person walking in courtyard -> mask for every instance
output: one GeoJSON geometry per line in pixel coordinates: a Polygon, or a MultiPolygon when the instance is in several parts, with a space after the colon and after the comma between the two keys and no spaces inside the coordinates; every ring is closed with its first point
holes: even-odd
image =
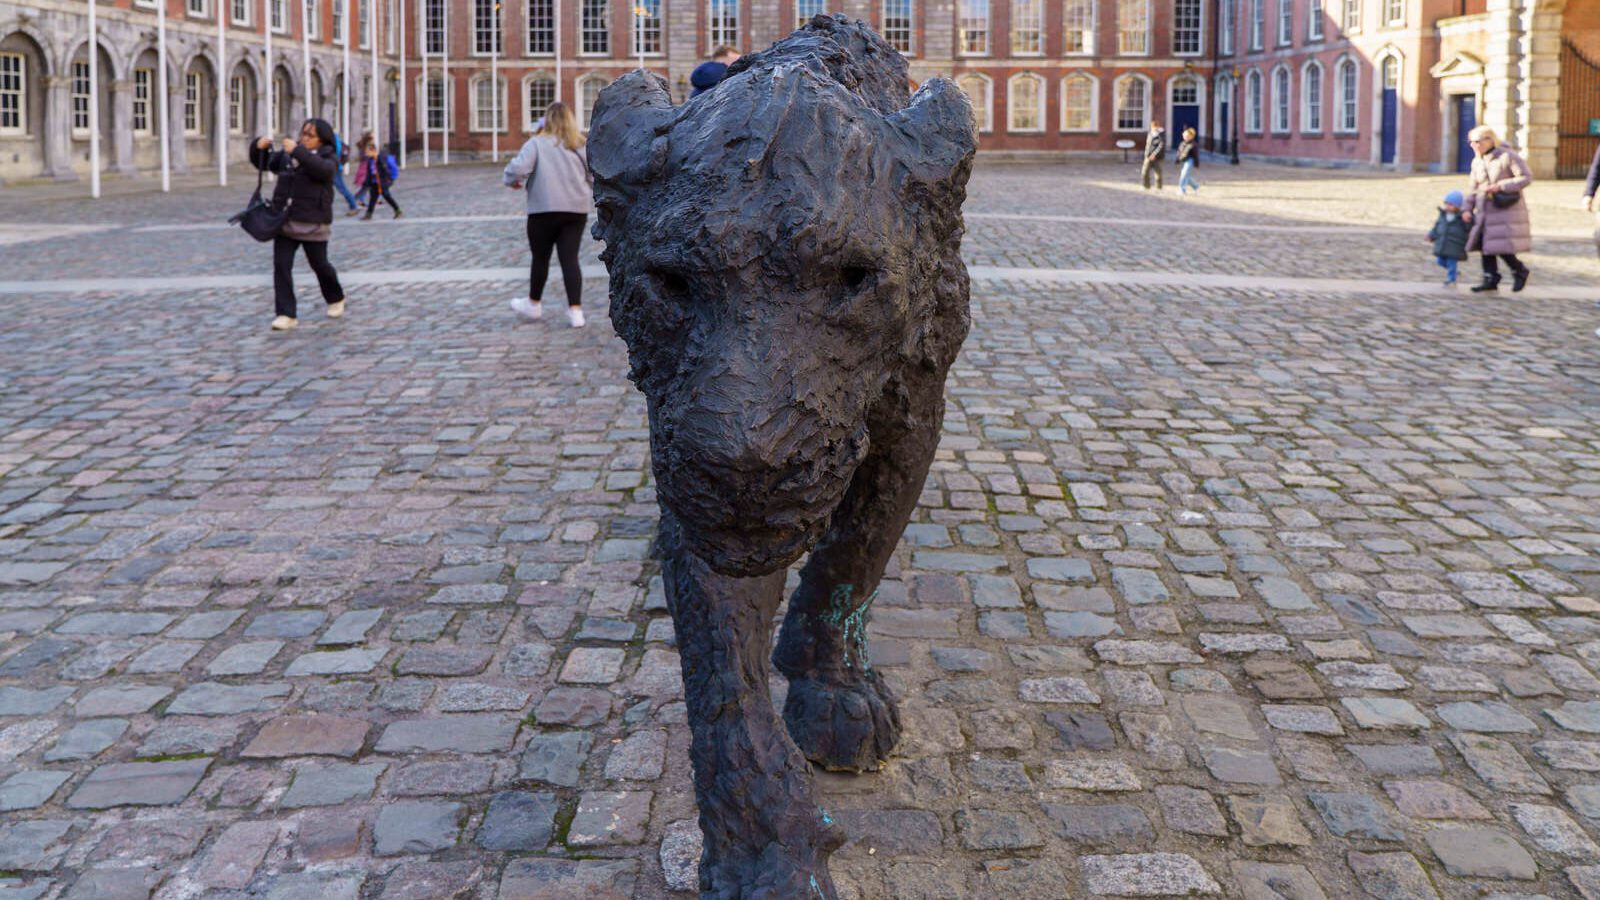
{"type": "Polygon", "coordinates": [[[341,318],[345,311],[345,296],[336,271],[328,260],[327,249],[331,235],[333,184],[338,165],[334,147],[334,131],[329,123],[321,119],[306,119],[297,139],[284,137],[280,149],[272,149],[272,140],[263,136],[251,145],[248,158],[256,168],[277,174],[272,203],[280,208],[287,204],[287,218],[274,242],[273,272],[274,278],[275,317],[270,327],[282,332],[297,327],[298,321],[292,273],[295,254],[302,246],[318,281],[329,318],[341,318]]]}
{"type": "Polygon", "coordinates": [[[586,324],[581,304],[582,275],[577,255],[592,199],[592,178],[588,170],[584,138],[568,105],[556,101],[546,109],[543,129],[528,140],[505,168],[502,181],[512,189],[526,189],[526,233],[532,257],[528,295],[511,299],[510,307],[525,318],[536,320],[542,316],[542,293],[548,277],[551,252],[554,248],[560,262],[568,305],[568,320],[574,328],[586,324]]]}
{"type": "Polygon", "coordinates": [[[1467,246],[1469,231],[1460,211],[1465,197],[1458,191],[1451,191],[1444,197],[1443,204],[1438,208],[1436,220],[1427,237],[1432,242],[1436,263],[1446,271],[1444,286],[1453,288],[1457,282],[1459,261],[1468,259],[1467,246]]]}
{"type": "MultiPolygon", "coordinates": [[[[1584,209],[1596,213],[1596,225],[1593,236],[1596,247],[1597,255],[1600,255],[1600,209],[1596,209],[1594,201],[1597,190],[1600,190],[1600,148],[1598,146],[1587,175],[1582,201],[1584,209]]],[[[1600,338],[1600,328],[1597,328],[1595,334],[1600,338]]]]}
{"type": "Polygon", "coordinates": [[[690,81],[692,87],[691,98],[706,92],[717,86],[726,76],[728,68],[741,56],[734,48],[722,44],[714,49],[709,60],[698,65],[691,74],[690,81]]]}
{"type": "Polygon", "coordinates": [[[1160,122],[1153,121],[1147,135],[1141,172],[1142,186],[1148,191],[1153,176],[1157,190],[1163,189],[1163,178],[1162,165],[1167,146],[1167,141],[1164,129],[1160,122]]]}
{"type": "Polygon", "coordinates": [[[363,143],[362,154],[363,181],[368,191],[368,206],[363,221],[371,220],[380,197],[393,209],[393,218],[399,219],[403,214],[394,197],[392,186],[398,175],[398,168],[391,154],[382,153],[375,140],[363,143]]]}
{"type": "Polygon", "coordinates": [[[1185,196],[1191,186],[1197,193],[1200,186],[1193,173],[1199,162],[1199,154],[1196,129],[1189,127],[1182,132],[1182,139],[1177,154],[1177,160],[1180,165],[1180,178],[1179,182],[1180,196],[1185,196]]]}
{"type": "Polygon", "coordinates": [[[348,146],[336,132],[334,138],[335,159],[337,164],[333,185],[347,203],[349,208],[346,216],[355,215],[358,211],[357,201],[344,180],[343,167],[348,160],[348,146]]]}
{"type": "Polygon", "coordinates": [[[1529,278],[1529,268],[1515,255],[1531,250],[1531,228],[1527,204],[1521,193],[1532,181],[1531,171],[1519,154],[1500,143],[1495,132],[1487,126],[1479,126],[1469,131],[1469,143],[1475,152],[1463,216],[1471,227],[1467,249],[1482,253],[1483,281],[1470,290],[1479,293],[1497,290],[1501,281],[1499,263],[1503,261],[1512,271],[1512,291],[1522,291],[1529,278]]]}

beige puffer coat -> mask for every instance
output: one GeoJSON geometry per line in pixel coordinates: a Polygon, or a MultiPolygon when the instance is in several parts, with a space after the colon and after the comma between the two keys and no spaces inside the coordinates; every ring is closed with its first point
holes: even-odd
{"type": "Polygon", "coordinates": [[[1473,160],[1465,209],[1473,214],[1472,226],[1467,249],[1492,255],[1515,254],[1529,251],[1531,247],[1531,226],[1526,198],[1507,208],[1496,207],[1488,195],[1492,192],[1520,192],[1532,182],[1531,172],[1521,156],[1503,145],[1473,160]]]}

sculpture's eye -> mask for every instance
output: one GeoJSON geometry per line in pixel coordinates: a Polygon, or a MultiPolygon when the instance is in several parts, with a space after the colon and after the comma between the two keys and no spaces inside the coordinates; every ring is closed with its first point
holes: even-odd
{"type": "Polygon", "coordinates": [[[839,278],[829,307],[836,312],[842,312],[850,307],[856,299],[872,288],[876,283],[876,270],[866,266],[850,265],[839,270],[839,278]]]}
{"type": "Polygon", "coordinates": [[[688,298],[690,286],[687,280],[682,274],[672,270],[653,266],[648,273],[657,293],[665,299],[677,301],[684,301],[688,298]]]}
{"type": "Polygon", "coordinates": [[[854,291],[861,289],[872,275],[872,271],[866,267],[852,266],[844,269],[842,274],[844,284],[849,290],[854,291]]]}

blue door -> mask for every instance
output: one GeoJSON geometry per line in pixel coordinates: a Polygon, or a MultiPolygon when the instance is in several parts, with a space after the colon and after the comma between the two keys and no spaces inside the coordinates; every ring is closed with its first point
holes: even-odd
{"type": "Polygon", "coordinates": [[[1382,71],[1380,162],[1384,164],[1392,164],[1395,160],[1397,143],[1399,62],[1392,56],[1384,60],[1382,71]]]}
{"type": "Polygon", "coordinates": [[[1455,171],[1459,173],[1470,173],[1474,154],[1468,141],[1468,135],[1476,125],[1476,97],[1472,95],[1458,95],[1454,98],[1456,106],[1456,122],[1458,141],[1456,152],[1455,171]]]}
{"type": "Polygon", "coordinates": [[[1228,152],[1228,144],[1231,139],[1230,102],[1225,99],[1219,104],[1218,115],[1218,126],[1216,139],[1213,145],[1217,153],[1228,152]]]}
{"type": "Polygon", "coordinates": [[[1185,129],[1194,127],[1198,134],[1200,119],[1200,108],[1198,104],[1175,104],[1172,108],[1171,134],[1172,138],[1171,142],[1174,147],[1180,141],[1185,129]]]}

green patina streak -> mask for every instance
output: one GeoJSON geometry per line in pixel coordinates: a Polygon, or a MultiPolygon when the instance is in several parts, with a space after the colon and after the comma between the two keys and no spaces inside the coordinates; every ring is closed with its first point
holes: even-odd
{"type": "Polygon", "coordinates": [[[864,671],[870,670],[866,649],[866,626],[868,613],[879,592],[875,591],[858,606],[851,610],[851,602],[854,592],[854,585],[838,585],[831,593],[829,607],[823,616],[824,620],[841,629],[843,640],[843,661],[847,667],[854,668],[858,666],[864,671]]]}

